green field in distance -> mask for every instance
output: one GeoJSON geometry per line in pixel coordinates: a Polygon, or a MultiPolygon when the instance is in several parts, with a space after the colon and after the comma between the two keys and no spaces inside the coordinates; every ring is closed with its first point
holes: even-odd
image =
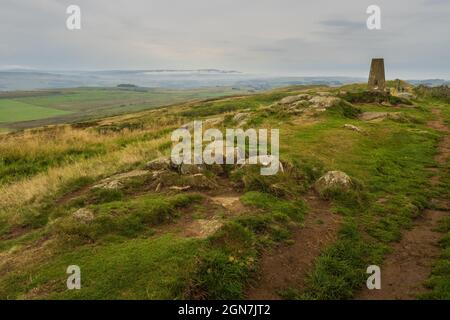
{"type": "Polygon", "coordinates": [[[44,107],[26,103],[19,101],[8,99],[0,99],[0,123],[9,123],[13,122],[35,120],[48,118],[63,115],[67,115],[73,112],[66,110],[60,110],[52,108],[44,107]]]}
{"type": "Polygon", "coordinates": [[[69,123],[90,120],[149,109],[183,102],[234,95],[241,95],[249,92],[248,90],[225,87],[217,87],[193,89],[136,88],[82,88],[8,92],[0,92],[0,129],[16,130],[62,123],[69,123]]]}

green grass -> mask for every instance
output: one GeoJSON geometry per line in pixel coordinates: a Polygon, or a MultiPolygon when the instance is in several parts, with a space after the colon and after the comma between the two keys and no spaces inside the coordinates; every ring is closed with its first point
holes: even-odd
{"type": "Polygon", "coordinates": [[[435,264],[431,275],[426,284],[430,291],[420,296],[420,298],[424,299],[441,300],[450,300],[450,218],[447,218],[441,221],[441,225],[439,231],[444,232],[445,236],[443,238],[440,243],[443,251],[442,250],[441,256],[435,264]]]}
{"type": "Polygon", "coordinates": [[[287,93],[276,93],[272,94],[262,94],[244,98],[244,99],[224,101],[212,102],[204,103],[194,106],[188,110],[181,113],[184,116],[193,118],[198,117],[202,117],[226,113],[243,109],[254,109],[261,106],[265,106],[270,104],[281,99],[285,96],[290,95],[287,93]]]}
{"type": "Polygon", "coordinates": [[[173,196],[143,196],[132,199],[121,201],[114,201],[87,207],[94,213],[94,219],[87,223],[81,222],[72,216],[68,216],[59,220],[52,226],[52,230],[62,238],[72,243],[83,243],[95,241],[106,236],[115,235],[128,238],[135,237],[146,231],[151,233],[151,227],[173,220],[176,216],[178,209],[200,201],[202,196],[194,194],[182,194],[173,196]]]}
{"type": "Polygon", "coordinates": [[[170,235],[166,235],[155,239],[136,239],[121,243],[112,243],[94,247],[90,246],[84,247],[64,253],[42,264],[32,266],[19,271],[15,270],[0,280],[0,299],[6,299],[26,298],[33,299],[155,299],[166,299],[183,298],[185,289],[193,275],[195,263],[195,258],[201,245],[199,241],[180,238],[170,235]],[[66,270],[69,265],[78,265],[81,270],[81,290],[67,290],[66,285],[67,275],[66,270]],[[35,291],[25,295],[33,288],[37,288],[35,291]]]}
{"type": "Polygon", "coordinates": [[[282,220],[290,219],[296,222],[301,222],[306,211],[306,206],[302,200],[292,200],[288,201],[277,198],[269,194],[258,192],[253,191],[245,193],[241,198],[241,201],[245,204],[251,206],[270,212],[271,217],[282,220]]]}
{"type": "MultiPolygon", "coordinates": [[[[246,166],[233,170],[227,167],[219,179],[210,172],[204,174],[212,180],[229,179],[235,189],[244,192],[240,200],[251,212],[244,215],[229,216],[213,211],[197,194],[155,194],[151,175],[128,180],[121,190],[88,189],[103,177],[82,176],[68,181],[52,196],[46,196],[22,207],[15,225],[0,218],[0,236],[8,235],[15,227],[26,227],[25,233],[11,239],[2,240],[0,251],[10,260],[0,268],[14,262],[12,271],[0,270],[0,298],[110,299],[243,299],[250,277],[257,271],[261,250],[280,242],[288,242],[293,227],[300,227],[308,210],[301,198],[325,171],[342,170],[352,177],[357,188],[345,192],[335,191],[322,195],[332,201],[334,211],[344,217],[337,240],[321,253],[303,288],[287,287],[281,293],[287,299],[349,299],[365,282],[367,265],[380,264],[389,247],[422,211],[433,196],[450,194],[446,183],[433,187],[428,183],[432,173],[425,168],[436,166],[433,159],[440,134],[428,128],[425,123],[432,118],[430,108],[438,106],[446,116],[450,115],[446,103],[435,99],[418,99],[416,108],[399,107],[394,110],[376,103],[340,104],[302,123],[294,116],[273,110],[257,110],[301,89],[297,87],[237,99],[196,103],[192,108],[159,110],[156,119],[154,114],[142,114],[130,119],[113,120],[100,126],[95,123],[78,128],[109,139],[96,144],[90,141],[72,150],[54,148],[47,152],[39,148],[32,154],[10,151],[0,156],[4,185],[45,172],[49,168],[95,159],[99,155],[142,144],[169,135],[171,130],[186,121],[185,117],[207,117],[246,109],[253,110],[249,120],[252,125],[280,128],[281,150],[284,171],[275,176],[261,176],[257,167],[246,166]],[[213,213],[223,218],[224,225],[207,239],[196,240],[161,234],[159,230],[164,224],[174,222],[179,215],[202,213],[201,218],[213,213]],[[405,117],[397,121],[365,122],[356,119],[361,111],[392,111],[404,113],[405,117]],[[82,291],[65,290],[65,269],[72,264],[80,265],[82,274],[82,291]],[[45,256],[27,249],[40,239],[50,237],[54,242],[45,256]],[[93,212],[93,221],[79,222],[71,214],[79,208],[87,208],[93,212]],[[71,193],[77,194],[69,202],[56,205],[54,200],[71,193]],[[348,123],[360,127],[363,134],[343,128],[348,123]]],[[[28,103],[53,107],[89,109],[90,104],[106,109],[124,99],[134,100],[126,108],[147,104],[139,100],[158,92],[114,92],[103,89],[75,89],[66,93],[21,97],[28,103]]],[[[448,298],[448,235],[442,242],[444,253],[436,265],[429,283],[432,298],[448,298]]],[[[191,177],[181,177],[174,172],[163,176],[164,182],[190,186],[209,195],[210,189],[195,186],[191,177]]],[[[115,170],[119,172],[142,167],[144,160],[115,170]]],[[[158,148],[164,154],[172,147],[169,141],[158,148]]],[[[353,89],[361,89],[365,86],[348,86],[353,89]]],[[[226,123],[232,124],[230,113],[226,123]]]]}
{"type": "MultiPolygon", "coordinates": [[[[435,263],[431,274],[426,284],[429,289],[427,293],[423,294],[418,298],[425,299],[446,300],[450,300],[450,217],[445,217],[440,223],[438,230],[443,233],[443,237],[440,242],[440,244],[442,251],[439,259],[435,263]]],[[[447,164],[443,169],[443,173],[440,178],[440,184],[438,185],[435,197],[443,199],[450,199],[450,159],[448,159],[447,164]]],[[[442,106],[440,102],[434,98],[430,101],[434,104],[437,104],[441,106],[442,114],[448,125],[450,124],[450,108],[442,106]]],[[[435,208],[438,209],[443,210],[443,208],[435,208]]]]}
{"type": "MultiPolygon", "coordinates": [[[[340,124],[332,125],[338,119],[327,121],[320,126],[318,131],[309,133],[306,137],[312,141],[315,148],[333,151],[332,166],[326,165],[331,169],[342,170],[361,181],[364,187],[357,195],[345,194],[336,194],[333,200],[335,211],[347,217],[337,242],[322,254],[316,262],[315,270],[310,274],[306,290],[296,296],[297,298],[316,299],[347,299],[352,297],[354,291],[363,285],[365,277],[365,269],[368,265],[380,263],[387,248],[386,244],[399,239],[402,231],[409,226],[427,204],[427,200],[432,192],[431,188],[417,187],[429,185],[430,174],[425,168],[434,164],[433,158],[436,149],[438,136],[421,124],[412,125],[386,121],[380,124],[365,124],[360,121],[357,125],[366,129],[367,135],[354,140],[354,134],[343,133],[339,135],[341,147],[333,147],[329,139],[325,138],[329,129],[323,128],[328,124],[332,128],[337,128],[340,124]],[[380,199],[384,199],[383,204],[376,201],[380,199]]],[[[427,112],[422,111],[420,116],[424,119],[428,117],[427,112]]]]}
{"type": "Polygon", "coordinates": [[[0,99],[0,123],[6,124],[7,123],[23,121],[36,120],[54,117],[58,116],[67,115],[72,112],[67,110],[62,110],[41,106],[39,106],[19,101],[7,99],[0,99]]]}

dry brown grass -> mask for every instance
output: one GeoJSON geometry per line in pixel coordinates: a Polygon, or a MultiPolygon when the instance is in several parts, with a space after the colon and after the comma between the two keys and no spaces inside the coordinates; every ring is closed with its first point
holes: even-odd
{"type": "Polygon", "coordinates": [[[169,137],[164,137],[158,139],[136,143],[128,146],[123,149],[107,153],[97,157],[89,159],[84,159],[68,165],[59,167],[51,168],[47,171],[30,178],[22,180],[12,184],[0,187],[0,214],[5,215],[14,222],[18,217],[21,208],[25,205],[39,204],[43,198],[54,195],[64,184],[73,179],[81,177],[90,177],[96,179],[100,177],[113,174],[125,166],[135,164],[157,156],[159,147],[163,144],[169,141],[169,137]]]}

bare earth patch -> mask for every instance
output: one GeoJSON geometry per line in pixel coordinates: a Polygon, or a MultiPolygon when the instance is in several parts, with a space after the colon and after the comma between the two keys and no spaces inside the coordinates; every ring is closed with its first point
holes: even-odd
{"type": "Polygon", "coordinates": [[[239,214],[244,212],[248,210],[241,202],[239,196],[235,195],[236,196],[220,196],[212,197],[211,200],[215,203],[222,206],[223,207],[233,214],[239,214]]]}
{"type": "Polygon", "coordinates": [[[341,217],[332,213],[330,209],[330,204],[326,201],[322,200],[311,191],[304,199],[309,206],[310,210],[304,221],[304,227],[295,229],[293,236],[294,243],[291,245],[284,244],[264,253],[261,259],[259,276],[254,285],[247,290],[247,298],[251,300],[272,300],[281,299],[277,293],[281,290],[291,288],[302,290],[306,276],[313,269],[315,260],[325,248],[336,240],[341,220],[341,217]]]}
{"type": "Polygon", "coordinates": [[[425,288],[423,284],[430,274],[434,261],[439,258],[440,250],[438,243],[442,237],[442,233],[433,231],[437,226],[439,222],[447,213],[442,211],[437,211],[427,210],[424,215],[416,220],[414,227],[403,235],[402,240],[394,245],[392,249],[392,253],[387,256],[381,268],[381,281],[382,285],[380,290],[369,290],[365,287],[355,298],[359,300],[406,300],[415,299],[417,295],[425,292],[425,288]]]}
{"type": "Polygon", "coordinates": [[[203,239],[213,234],[222,227],[223,223],[224,222],[220,220],[215,218],[213,219],[201,219],[195,220],[186,225],[182,233],[183,236],[203,239]]]}

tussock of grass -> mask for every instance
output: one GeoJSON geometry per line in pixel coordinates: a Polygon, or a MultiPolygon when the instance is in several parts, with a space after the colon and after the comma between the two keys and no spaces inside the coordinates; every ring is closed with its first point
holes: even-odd
{"type": "Polygon", "coordinates": [[[366,276],[365,272],[368,265],[380,263],[386,248],[384,246],[368,242],[361,237],[354,220],[348,219],[344,224],[337,241],[318,258],[314,271],[310,275],[306,282],[307,290],[302,295],[292,298],[324,300],[347,299],[352,297],[354,288],[361,286],[365,281],[366,276]]]}
{"type": "Polygon", "coordinates": [[[190,289],[190,298],[196,298],[219,299],[242,299],[245,288],[246,280],[250,272],[254,267],[256,252],[254,248],[255,240],[254,236],[249,230],[238,223],[234,222],[230,222],[222,227],[220,231],[208,240],[208,250],[202,254],[198,264],[198,268],[190,289]]]}
{"type": "Polygon", "coordinates": [[[94,214],[94,220],[83,223],[72,216],[63,217],[52,225],[52,230],[61,237],[72,242],[77,243],[91,242],[99,239],[104,236],[113,234],[125,237],[135,237],[145,230],[153,226],[169,221],[175,217],[178,208],[185,207],[200,200],[201,196],[194,194],[185,194],[168,197],[154,196],[145,196],[125,201],[115,201],[88,207],[94,214]]]}

